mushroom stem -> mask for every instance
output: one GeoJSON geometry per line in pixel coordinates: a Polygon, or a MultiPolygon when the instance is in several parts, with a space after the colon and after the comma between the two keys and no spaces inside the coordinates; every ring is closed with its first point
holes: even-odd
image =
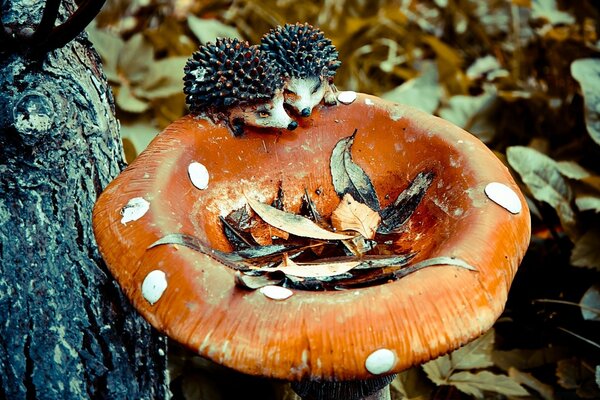
{"type": "Polygon", "coordinates": [[[389,384],[396,376],[396,374],[364,380],[332,382],[309,380],[292,383],[292,389],[304,400],[336,400],[340,399],[349,400],[390,400],[390,393],[389,384]]]}

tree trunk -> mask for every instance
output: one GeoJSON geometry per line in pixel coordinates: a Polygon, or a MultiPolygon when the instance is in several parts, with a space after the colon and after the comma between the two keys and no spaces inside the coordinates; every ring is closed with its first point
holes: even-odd
{"type": "MultiPolygon", "coordinates": [[[[133,310],[108,272],[96,248],[91,227],[92,208],[98,194],[119,172],[124,165],[113,100],[97,55],[84,34],[62,48],[32,60],[24,52],[0,53],[0,399],[161,399],[167,397],[166,366],[166,342],[133,310]]],[[[44,1],[9,0],[4,2],[3,23],[15,32],[39,22],[44,1]]],[[[75,8],[72,0],[60,9],[60,22],[75,8]]]]}

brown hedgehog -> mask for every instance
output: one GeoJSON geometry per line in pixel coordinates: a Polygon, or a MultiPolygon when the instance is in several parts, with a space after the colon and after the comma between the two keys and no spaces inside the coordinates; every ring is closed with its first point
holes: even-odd
{"type": "Polygon", "coordinates": [[[268,63],[266,57],[257,46],[250,46],[248,42],[229,38],[219,38],[213,43],[209,42],[199,48],[188,61],[185,66],[184,89],[187,104],[193,113],[203,113],[217,120],[225,120],[236,135],[242,134],[244,125],[260,127],[295,129],[298,124],[287,115],[284,109],[283,87],[284,83],[283,78],[275,66],[268,63]]]}
{"type": "Polygon", "coordinates": [[[333,81],[336,71],[341,64],[338,58],[338,52],[330,40],[325,37],[323,32],[307,23],[303,24],[297,23],[276,27],[262,37],[260,48],[280,70],[285,80],[284,90],[286,103],[303,116],[309,116],[313,108],[324,99],[326,104],[335,104],[335,88],[333,81]]]}

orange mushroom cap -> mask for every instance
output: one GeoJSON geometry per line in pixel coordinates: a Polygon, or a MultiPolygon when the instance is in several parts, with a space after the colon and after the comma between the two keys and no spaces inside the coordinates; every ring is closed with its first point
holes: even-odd
{"type": "Polygon", "coordinates": [[[284,133],[248,128],[242,137],[234,137],[225,126],[189,115],[169,125],[127,169],[108,186],[95,205],[93,221],[97,242],[111,272],[139,312],[159,330],[203,356],[244,373],[284,379],[360,380],[405,369],[460,347],[488,330],[503,310],[511,283],[530,240],[530,219],[526,202],[505,166],[475,137],[442,119],[368,95],[358,94],[353,102],[332,107],[317,107],[311,118],[300,120],[298,130],[284,133]],[[331,152],[338,140],[351,134],[356,127],[358,131],[352,149],[353,159],[370,176],[383,207],[392,202],[416,174],[426,169],[436,172],[436,178],[409,221],[409,228],[401,237],[402,248],[418,253],[413,262],[442,255],[460,258],[476,268],[475,272],[448,265],[424,269],[392,282],[353,290],[316,292],[292,289],[291,297],[276,301],[257,291],[249,291],[235,285],[234,272],[213,257],[178,245],[147,247],[167,234],[180,233],[196,236],[217,250],[231,250],[218,219],[246,203],[245,195],[271,202],[282,183],[287,210],[298,211],[305,188],[312,193],[319,191],[313,200],[323,215],[330,214],[340,201],[332,185],[329,163],[331,152]],[[502,198],[492,201],[485,192],[490,183],[496,183],[512,197],[507,206],[502,198]]]}

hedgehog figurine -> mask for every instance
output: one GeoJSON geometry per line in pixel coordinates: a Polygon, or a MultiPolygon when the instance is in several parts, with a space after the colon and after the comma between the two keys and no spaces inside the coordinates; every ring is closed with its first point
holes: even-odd
{"type": "Polygon", "coordinates": [[[199,48],[187,62],[185,67],[184,88],[187,103],[192,113],[202,113],[216,121],[225,121],[236,135],[242,134],[244,126],[251,126],[269,128],[285,128],[291,131],[297,127],[297,122],[290,118],[284,109],[283,78],[275,66],[271,65],[258,46],[250,46],[248,42],[230,38],[219,38],[213,43],[209,42],[199,48]]]}
{"type": "Polygon", "coordinates": [[[324,99],[326,104],[336,104],[335,94],[336,90],[333,81],[335,74],[341,63],[338,59],[338,52],[330,40],[325,37],[323,32],[307,23],[303,24],[298,23],[275,27],[261,38],[261,49],[280,70],[285,80],[284,92],[285,102],[302,116],[309,116],[313,108],[324,99]]]}

